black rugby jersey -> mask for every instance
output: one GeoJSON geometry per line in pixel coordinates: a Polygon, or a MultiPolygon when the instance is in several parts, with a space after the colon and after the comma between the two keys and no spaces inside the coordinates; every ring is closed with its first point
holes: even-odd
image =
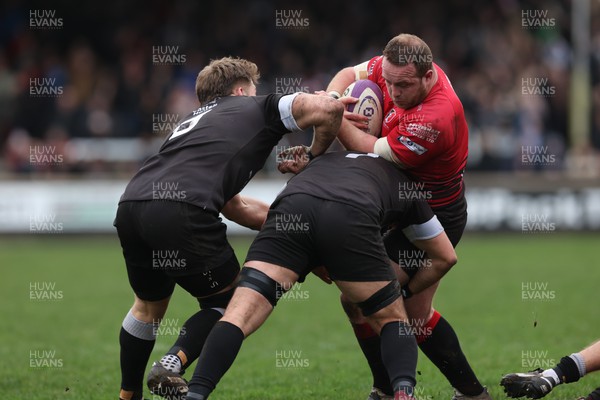
{"type": "Polygon", "coordinates": [[[149,158],[128,184],[120,201],[162,200],[183,201],[197,206],[217,215],[226,203],[243,189],[248,182],[264,165],[272,149],[280,140],[283,135],[290,132],[284,125],[282,118],[290,117],[280,113],[279,104],[282,95],[271,94],[264,96],[231,96],[218,98],[199,108],[182,120],[163,144],[157,154],[149,158]]]}
{"type": "MultiPolygon", "coordinates": [[[[278,196],[273,205],[277,204],[280,199],[293,194],[301,193],[324,199],[348,204],[372,216],[383,228],[394,225],[401,229],[414,225],[424,224],[434,218],[434,214],[427,202],[427,192],[421,189],[421,184],[412,181],[400,169],[390,162],[372,153],[342,151],[328,153],[316,158],[299,174],[291,178],[285,188],[278,196]]],[[[435,218],[435,232],[429,229],[431,225],[427,225],[427,232],[421,231],[416,240],[437,236],[441,227],[435,218]]]]}

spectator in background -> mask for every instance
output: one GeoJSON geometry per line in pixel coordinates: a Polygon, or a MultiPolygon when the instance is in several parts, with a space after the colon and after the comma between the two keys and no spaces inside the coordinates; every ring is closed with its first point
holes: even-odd
{"type": "MultiPolygon", "coordinates": [[[[167,5],[137,1],[98,10],[79,4],[55,10],[65,21],[59,30],[36,30],[29,27],[29,10],[16,3],[0,5],[0,49],[0,101],[15,105],[13,111],[0,116],[0,150],[9,171],[32,172],[38,170],[85,170],[94,165],[65,154],[65,166],[39,166],[28,163],[28,141],[35,139],[46,142],[49,131],[57,129],[66,132],[68,138],[143,138],[157,146],[164,136],[151,130],[153,114],[188,114],[193,106],[184,110],[186,101],[194,98],[190,74],[209,59],[235,53],[255,60],[263,66],[264,82],[273,82],[275,77],[300,76],[310,80],[311,90],[321,89],[342,66],[356,64],[396,32],[409,31],[422,37],[445,64],[441,65],[453,79],[457,93],[463,101],[471,130],[470,170],[562,169],[570,144],[566,136],[570,59],[570,3],[566,0],[549,0],[540,5],[533,1],[500,1],[469,4],[456,0],[439,3],[425,1],[412,5],[410,13],[403,11],[400,4],[379,4],[361,0],[349,4],[343,1],[279,7],[299,10],[309,23],[304,29],[283,29],[274,23],[277,7],[265,1],[248,2],[230,0],[208,4],[174,2],[167,5]],[[29,80],[33,77],[55,77],[64,90],[61,96],[34,98],[29,95],[29,80]],[[559,160],[551,165],[522,165],[521,146],[531,144],[547,147],[559,160]],[[152,46],[179,45],[179,52],[188,58],[182,65],[153,65],[152,46]],[[548,79],[547,86],[555,87],[555,95],[535,99],[522,94],[522,82],[529,74],[548,79]],[[529,29],[522,24],[521,12],[530,9],[547,11],[556,24],[546,29],[529,29]],[[195,17],[201,13],[213,17],[198,25],[195,17]],[[225,18],[237,21],[234,25],[222,23],[225,18]],[[324,71],[324,75],[312,75],[309,71],[324,71]],[[339,25],[339,21],[352,21],[351,25],[339,25]],[[208,36],[212,39],[198,42],[197,38],[208,36]]],[[[600,109],[600,3],[591,1],[593,110],[600,109]]],[[[600,113],[592,112],[592,151],[600,149],[600,113]]],[[[103,170],[132,172],[130,163],[99,165],[103,170]]],[[[273,87],[265,87],[265,91],[275,91],[273,87]]]]}

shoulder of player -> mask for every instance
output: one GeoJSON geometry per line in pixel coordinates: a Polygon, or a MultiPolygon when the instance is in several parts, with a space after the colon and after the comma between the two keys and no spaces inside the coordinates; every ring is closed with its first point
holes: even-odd
{"type": "Polygon", "coordinates": [[[428,94],[423,103],[404,114],[422,114],[430,122],[441,121],[448,121],[453,119],[463,111],[462,105],[452,90],[452,94],[445,90],[434,90],[428,94]]]}
{"type": "Polygon", "coordinates": [[[376,56],[370,59],[367,63],[367,78],[376,82],[377,83],[377,79],[379,79],[381,75],[383,57],[381,54],[380,56],[376,56]]]}
{"type": "Polygon", "coordinates": [[[248,96],[229,96],[221,98],[218,104],[224,106],[224,108],[229,107],[245,109],[248,111],[255,110],[262,110],[263,112],[267,110],[270,103],[273,103],[271,108],[277,109],[277,105],[280,99],[283,95],[272,93],[264,95],[248,96]]]}
{"type": "Polygon", "coordinates": [[[434,63],[434,65],[438,74],[438,80],[434,86],[433,90],[430,93],[432,99],[437,99],[440,101],[444,101],[444,98],[454,109],[461,108],[462,110],[462,105],[448,77],[441,67],[434,63]]]}
{"type": "Polygon", "coordinates": [[[368,62],[368,65],[374,67],[381,67],[383,60],[383,55],[373,56],[368,62]]]}

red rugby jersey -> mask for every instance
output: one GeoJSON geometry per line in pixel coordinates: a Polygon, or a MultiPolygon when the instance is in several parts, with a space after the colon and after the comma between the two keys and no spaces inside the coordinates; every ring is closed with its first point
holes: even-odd
{"type": "Polygon", "coordinates": [[[407,167],[407,171],[415,179],[424,183],[424,189],[431,193],[430,204],[434,208],[448,205],[460,197],[464,193],[463,172],[466,165],[468,150],[468,130],[463,107],[444,71],[434,63],[438,76],[438,80],[422,103],[410,109],[402,109],[394,105],[386,87],[382,74],[383,55],[370,60],[368,64],[368,78],[379,85],[384,95],[384,119],[382,127],[381,136],[386,138],[396,157],[407,167]]]}

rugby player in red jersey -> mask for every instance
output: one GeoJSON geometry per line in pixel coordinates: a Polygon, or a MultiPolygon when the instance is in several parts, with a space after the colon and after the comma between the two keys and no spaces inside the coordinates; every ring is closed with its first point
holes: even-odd
{"type": "MultiPolygon", "coordinates": [[[[426,198],[443,226],[454,247],[458,244],[466,225],[467,213],[463,175],[468,153],[468,129],[462,105],[444,71],[433,62],[431,50],[423,40],[414,35],[400,34],[389,41],[381,55],[354,67],[343,68],[331,81],[327,89],[330,95],[337,97],[351,82],[362,79],[369,79],[378,84],[384,95],[384,116],[380,139],[366,133],[359,128],[366,126],[366,118],[346,112],[338,137],[347,150],[373,152],[395,163],[414,179],[416,183],[399,188],[399,196],[426,198]]],[[[454,399],[492,399],[487,391],[480,383],[465,357],[453,328],[431,305],[438,283],[428,287],[421,282],[426,275],[427,264],[422,262],[426,256],[413,246],[400,230],[387,232],[385,241],[388,255],[402,266],[399,277],[403,287],[409,319],[423,335],[416,335],[420,348],[446,377],[455,389],[454,399]],[[419,292],[414,288],[425,288],[419,292]]],[[[392,391],[381,360],[379,338],[355,306],[342,297],[343,306],[350,319],[359,343],[370,365],[374,379],[374,386],[368,400],[388,399],[392,391]]]]}

